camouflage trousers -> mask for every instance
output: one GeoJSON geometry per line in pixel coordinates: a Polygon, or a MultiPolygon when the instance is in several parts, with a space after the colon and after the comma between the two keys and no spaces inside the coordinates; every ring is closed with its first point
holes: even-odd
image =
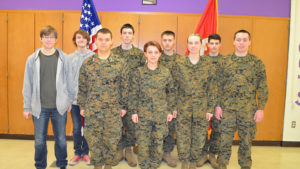
{"type": "Polygon", "coordinates": [[[139,121],[136,127],[136,131],[138,143],[138,160],[140,168],[143,169],[158,168],[162,160],[163,152],[163,141],[166,136],[168,133],[168,128],[167,123],[159,123],[154,121],[150,121],[139,117],[139,121]]]}
{"type": "Polygon", "coordinates": [[[211,130],[210,139],[208,139],[208,135],[207,134],[205,144],[203,150],[203,154],[214,154],[214,155],[218,154],[220,142],[220,136],[221,132],[220,125],[221,121],[217,120],[213,115],[213,118],[211,120],[211,130]]]}
{"type": "Polygon", "coordinates": [[[122,119],[123,126],[122,131],[123,131],[121,137],[121,138],[118,144],[117,149],[117,150],[121,150],[127,147],[135,146],[135,127],[133,122],[131,118],[131,115],[127,113],[122,119]]]}
{"type": "Polygon", "coordinates": [[[218,160],[217,158],[218,163],[227,165],[230,159],[231,153],[232,144],[235,132],[238,130],[238,135],[240,139],[238,153],[238,162],[241,167],[246,167],[251,168],[252,163],[251,154],[251,149],[252,141],[256,134],[256,124],[253,119],[255,110],[249,111],[240,109],[243,111],[237,110],[229,110],[223,109],[223,115],[220,126],[221,130],[220,145],[220,150],[218,156],[218,160]]]}
{"type": "Polygon", "coordinates": [[[102,109],[101,112],[96,112],[89,115],[85,117],[85,123],[84,134],[88,144],[90,148],[91,158],[91,165],[112,165],[114,157],[116,153],[117,147],[121,134],[121,128],[122,124],[121,121],[121,117],[118,110],[112,110],[102,109]]]}
{"type": "Polygon", "coordinates": [[[202,154],[202,148],[204,147],[206,136],[207,136],[208,124],[207,120],[204,118],[193,118],[193,116],[188,116],[184,114],[186,113],[180,112],[177,117],[176,135],[177,139],[177,144],[178,154],[180,161],[185,162],[197,162],[200,158],[202,154]]]}
{"type": "Polygon", "coordinates": [[[174,148],[175,144],[175,136],[174,138],[175,131],[176,119],[174,119],[170,122],[168,122],[168,132],[169,130],[167,137],[165,137],[163,144],[163,148],[164,152],[172,152],[174,148]]]}

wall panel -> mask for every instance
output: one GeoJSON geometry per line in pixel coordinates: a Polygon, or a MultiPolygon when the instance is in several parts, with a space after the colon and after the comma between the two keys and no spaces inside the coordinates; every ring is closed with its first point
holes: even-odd
{"type": "Polygon", "coordinates": [[[23,99],[22,92],[24,73],[26,60],[28,56],[34,52],[34,17],[34,13],[8,13],[8,75],[8,93],[9,115],[9,125],[10,127],[9,134],[33,134],[33,123],[31,119],[25,120],[22,113],[23,111],[23,99]]]}
{"type": "Polygon", "coordinates": [[[265,109],[265,113],[264,120],[258,124],[258,130],[256,140],[281,140],[282,136],[285,94],[286,81],[287,59],[289,27],[289,21],[285,19],[274,18],[260,17],[255,17],[253,26],[252,51],[257,56],[262,59],[266,67],[269,91],[269,99],[265,109]]]}
{"type": "Polygon", "coordinates": [[[64,15],[63,32],[63,51],[68,54],[72,53],[76,49],[75,45],[74,45],[72,40],[74,32],[78,30],[80,27],[80,16],[81,12],[79,11],[75,11],[73,12],[65,12],[64,15]]]}
{"type": "Polygon", "coordinates": [[[7,20],[6,22],[7,17],[7,13],[0,13],[0,30],[2,37],[1,35],[0,42],[0,68],[0,111],[1,109],[0,118],[0,133],[8,133],[8,111],[7,92],[7,75],[6,77],[7,69],[7,20]]]}
{"type": "Polygon", "coordinates": [[[100,12],[101,20],[100,21],[103,27],[107,28],[111,30],[113,35],[113,47],[119,46],[121,43],[122,42],[120,36],[120,29],[124,24],[128,23],[132,25],[134,27],[135,31],[135,36],[134,43],[133,43],[136,47],[138,46],[139,34],[140,33],[139,29],[139,25],[138,23],[139,19],[139,15],[137,14],[115,13],[117,12],[100,12]]]}
{"type": "Polygon", "coordinates": [[[156,41],[160,43],[161,39],[161,36],[160,36],[163,31],[168,30],[174,31],[176,34],[177,30],[177,16],[175,15],[140,15],[140,25],[139,44],[139,48],[142,49],[143,49],[144,44],[151,40],[152,40],[156,41]]]}

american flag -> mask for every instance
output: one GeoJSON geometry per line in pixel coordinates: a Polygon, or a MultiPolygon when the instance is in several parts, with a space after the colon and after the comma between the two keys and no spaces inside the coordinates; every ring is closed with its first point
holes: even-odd
{"type": "Polygon", "coordinates": [[[89,48],[93,51],[95,52],[97,51],[97,47],[94,42],[95,42],[96,35],[97,31],[101,29],[102,27],[95,8],[94,4],[92,0],[83,0],[81,16],[80,23],[80,29],[82,29],[88,32],[90,36],[89,48]]]}

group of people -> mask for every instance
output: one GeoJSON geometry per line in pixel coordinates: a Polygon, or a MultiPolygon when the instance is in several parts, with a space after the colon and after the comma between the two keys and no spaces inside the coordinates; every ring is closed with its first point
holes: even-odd
{"type": "Polygon", "coordinates": [[[169,167],[177,167],[177,158],[171,155],[176,142],[178,155],[182,169],[196,169],[208,161],[213,168],[224,169],[228,164],[231,154],[231,150],[234,134],[237,129],[240,140],[238,155],[238,161],[242,169],[250,169],[252,164],[251,155],[251,144],[256,132],[256,122],[262,121],[264,113],[264,108],[268,98],[268,90],[265,67],[263,63],[259,58],[248,51],[251,41],[250,33],[245,30],[239,30],[234,35],[235,52],[223,57],[219,51],[221,44],[221,37],[217,34],[213,34],[208,37],[209,54],[199,56],[203,41],[200,35],[196,33],[190,34],[187,39],[188,56],[184,57],[175,52],[175,33],[167,30],[161,34],[161,44],[155,41],[149,41],[144,46],[143,51],[133,46],[135,30],[131,24],[124,24],[120,30],[122,44],[112,49],[112,32],[104,27],[97,32],[95,42],[98,50],[95,54],[87,48],[90,40],[89,34],[83,30],[79,30],[74,33],[73,40],[76,49],[72,54],[67,55],[55,47],[58,32],[51,26],[45,26],[39,34],[43,46],[27,58],[23,85],[24,109],[23,114],[25,118],[33,117],[35,140],[35,168],[44,169],[47,165],[47,151],[46,140],[49,118],[52,122],[55,141],[56,166],[63,169],[68,165],[65,128],[67,117],[67,112],[71,112],[73,124],[73,134],[75,155],[68,163],[73,166],[82,160],[96,169],[110,169],[118,164],[124,158],[132,168],[138,165],[132,150],[137,150],[139,167],[143,169],[157,169],[162,161],[166,162],[169,167]],[[208,136],[209,121],[211,125],[212,133],[208,136]]]}

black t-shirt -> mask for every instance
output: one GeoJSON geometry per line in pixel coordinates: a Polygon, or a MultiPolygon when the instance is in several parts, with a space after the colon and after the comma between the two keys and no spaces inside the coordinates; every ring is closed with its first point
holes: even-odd
{"type": "Polygon", "coordinates": [[[58,53],[57,49],[54,54],[50,55],[44,55],[41,51],[39,52],[40,64],[40,91],[41,107],[44,108],[56,108],[56,80],[57,66],[59,53],[58,53]]]}

